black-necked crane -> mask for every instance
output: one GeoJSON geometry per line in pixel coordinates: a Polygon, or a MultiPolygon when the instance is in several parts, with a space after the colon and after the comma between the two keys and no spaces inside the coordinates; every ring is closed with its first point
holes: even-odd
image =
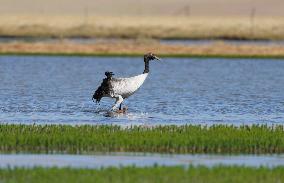
{"type": "Polygon", "coordinates": [[[98,88],[95,92],[92,99],[99,103],[102,97],[103,98],[104,97],[115,98],[116,100],[115,104],[112,106],[111,110],[113,111],[119,107],[119,110],[122,110],[122,104],[123,100],[127,98],[136,92],[141,86],[143,84],[149,73],[149,62],[152,60],[161,60],[161,59],[152,53],[149,53],[144,55],[144,61],[145,67],[143,73],[139,75],[126,78],[114,78],[112,72],[105,72],[106,77],[98,88]]]}

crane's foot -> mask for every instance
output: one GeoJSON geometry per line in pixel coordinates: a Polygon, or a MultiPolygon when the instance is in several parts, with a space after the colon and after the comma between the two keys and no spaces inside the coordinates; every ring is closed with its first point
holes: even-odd
{"type": "Polygon", "coordinates": [[[119,109],[114,112],[118,113],[127,113],[128,109],[128,108],[129,107],[125,106],[124,107],[119,109]]]}

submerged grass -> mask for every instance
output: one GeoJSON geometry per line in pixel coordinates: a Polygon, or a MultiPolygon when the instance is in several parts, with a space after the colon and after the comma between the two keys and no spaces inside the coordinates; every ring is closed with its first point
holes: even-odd
{"type": "Polygon", "coordinates": [[[175,183],[184,182],[203,183],[205,182],[210,183],[241,183],[245,182],[254,183],[268,183],[275,182],[279,183],[284,182],[284,167],[268,168],[261,167],[259,168],[255,168],[231,166],[220,166],[209,168],[200,166],[198,167],[190,167],[186,169],[181,167],[147,167],[143,168],[133,167],[109,168],[104,168],[96,170],[88,169],[55,168],[40,168],[26,169],[22,168],[10,169],[0,169],[0,181],[8,183],[22,183],[26,182],[33,183],[61,183],[66,182],[71,183],[80,182],[89,183],[93,182],[100,183],[131,183],[135,182],[140,183],[152,182],[175,183]]]}
{"type": "Polygon", "coordinates": [[[126,128],[122,128],[118,126],[105,126],[107,125],[97,126],[86,125],[80,126],[56,125],[14,125],[2,124],[0,127],[0,152],[21,152],[44,153],[60,152],[73,153],[111,152],[150,152],[173,153],[284,153],[284,126],[268,126],[264,125],[242,126],[238,127],[221,125],[207,126],[196,126],[192,125],[180,126],[171,126],[145,127],[137,126],[126,128]]]}

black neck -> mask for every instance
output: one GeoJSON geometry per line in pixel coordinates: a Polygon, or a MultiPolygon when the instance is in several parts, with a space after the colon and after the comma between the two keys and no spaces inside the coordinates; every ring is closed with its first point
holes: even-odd
{"type": "Polygon", "coordinates": [[[145,67],[143,74],[145,73],[149,73],[149,60],[145,58],[144,57],[145,67]]]}

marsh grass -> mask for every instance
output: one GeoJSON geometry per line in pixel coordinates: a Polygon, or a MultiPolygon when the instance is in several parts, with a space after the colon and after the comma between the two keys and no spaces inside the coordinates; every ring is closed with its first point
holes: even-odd
{"type": "Polygon", "coordinates": [[[261,39],[266,39],[273,40],[284,39],[284,17],[255,17],[253,25],[249,17],[197,17],[175,16],[117,16],[90,16],[87,21],[80,16],[47,16],[42,15],[38,16],[16,15],[18,16],[8,15],[2,15],[0,18],[0,36],[22,36],[45,37],[57,37],[61,38],[68,37],[83,37],[126,38],[144,38],[167,39],[246,39],[250,40],[261,39]]]}
{"type": "Polygon", "coordinates": [[[186,169],[181,167],[147,167],[143,168],[133,167],[109,168],[95,169],[82,169],[60,168],[37,168],[27,169],[23,168],[9,169],[0,169],[0,176],[1,182],[5,182],[10,183],[14,182],[21,183],[27,182],[32,183],[61,183],[66,182],[71,183],[80,182],[89,183],[93,182],[100,183],[149,183],[153,182],[174,183],[188,182],[201,183],[241,183],[245,182],[254,183],[259,183],[284,182],[284,167],[268,168],[261,167],[259,168],[242,167],[232,166],[219,166],[211,168],[200,166],[198,167],[190,167],[186,169]]]}
{"type": "Polygon", "coordinates": [[[87,125],[79,126],[57,125],[0,125],[0,152],[21,152],[44,153],[60,152],[67,153],[81,153],[104,152],[149,152],[172,153],[284,153],[284,131],[283,126],[275,126],[271,127],[263,125],[243,126],[238,127],[221,125],[217,125],[206,127],[189,125],[185,126],[161,126],[148,128],[139,126],[131,127],[124,129],[118,126],[93,126],[87,125]]]}

